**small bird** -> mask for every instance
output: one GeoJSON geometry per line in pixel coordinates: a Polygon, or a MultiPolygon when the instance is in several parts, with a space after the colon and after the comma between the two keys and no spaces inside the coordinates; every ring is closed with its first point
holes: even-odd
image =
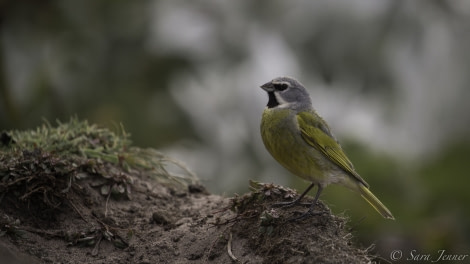
{"type": "Polygon", "coordinates": [[[387,208],[369,189],[369,185],[355,170],[352,164],[331,132],[329,126],[317,113],[313,108],[310,96],[301,83],[289,77],[278,77],[260,87],[267,92],[269,100],[263,113],[260,127],[263,143],[274,159],[292,173],[311,182],[308,188],[296,199],[290,202],[281,203],[275,205],[291,206],[299,203],[302,198],[317,184],[318,189],[313,202],[308,210],[301,217],[314,213],[313,209],[323,189],[331,183],[342,185],[358,193],[385,218],[394,219],[393,215],[387,208]]]}

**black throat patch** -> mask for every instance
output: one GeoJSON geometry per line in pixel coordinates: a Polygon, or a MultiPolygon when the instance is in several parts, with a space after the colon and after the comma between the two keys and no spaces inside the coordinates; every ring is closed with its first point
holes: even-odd
{"type": "Polygon", "coordinates": [[[274,94],[274,92],[268,92],[269,100],[267,106],[268,108],[272,108],[278,106],[279,104],[279,103],[276,98],[274,94]]]}

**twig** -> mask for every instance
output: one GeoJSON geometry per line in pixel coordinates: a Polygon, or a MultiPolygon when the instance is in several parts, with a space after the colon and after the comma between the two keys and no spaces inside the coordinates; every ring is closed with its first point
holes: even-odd
{"type": "Polygon", "coordinates": [[[67,199],[69,203],[73,208],[80,216],[85,222],[89,223],[86,219],[78,209],[72,201],[71,199],[67,199]]]}
{"type": "Polygon", "coordinates": [[[105,219],[107,216],[108,208],[108,204],[110,196],[111,196],[111,192],[110,192],[107,197],[105,205],[105,214],[104,212],[105,219]]]}
{"type": "Polygon", "coordinates": [[[227,245],[227,249],[228,253],[232,260],[238,263],[241,263],[240,260],[239,260],[233,255],[231,247],[232,247],[232,232],[230,232],[229,235],[229,239],[227,245]]]}
{"type": "Polygon", "coordinates": [[[97,256],[99,252],[100,243],[101,243],[103,236],[102,234],[101,234],[98,239],[98,240],[95,245],[92,251],[91,255],[93,256],[97,256]]]}
{"type": "Polygon", "coordinates": [[[64,236],[63,232],[60,231],[52,232],[47,231],[30,227],[28,226],[23,226],[25,227],[21,227],[21,229],[29,232],[37,234],[46,236],[51,238],[53,237],[64,238],[64,236]]]}
{"type": "Polygon", "coordinates": [[[2,184],[3,186],[8,187],[14,185],[19,182],[26,180],[27,180],[27,181],[31,179],[33,177],[27,176],[26,177],[22,177],[15,180],[7,183],[8,184],[2,184]]]}

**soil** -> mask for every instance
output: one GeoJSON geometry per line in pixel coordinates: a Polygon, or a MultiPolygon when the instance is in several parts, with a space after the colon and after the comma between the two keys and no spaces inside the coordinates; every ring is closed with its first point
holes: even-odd
{"type": "Polygon", "coordinates": [[[295,221],[290,220],[308,209],[301,205],[289,207],[272,207],[274,203],[292,200],[297,194],[292,190],[271,184],[251,183],[251,191],[244,195],[228,198],[208,193],[202,185],[194,184],[181,188],[160,182],[143,171],[133,170],[127,173],[119,165],[103,164],[100,175],[90,168],[90,160],[78,165],[72,172],[60,166],[60,160],[46,153],[22,153],[26,158],[3,174],[0,186],[0,263],[233,263],[371,263],[371,257],[365,249],[361,249],[354,245],[351,234],[347,231],[345,219],[331,214],[330,210],[320,201],[315,208],[315,214],[295,221]],[[117,181],[116,175],[125,178],[129,185],[103,185],[103,175],[106,171],[113,175],[113,183],[117,181]],[[16,182],[11,182],[12,173],[16,173],[16,182]],[[120,189],[115,186],[124,186],[125,192],[120,189]],[[74,177],[63,177],[72,173],[74,177]]]}

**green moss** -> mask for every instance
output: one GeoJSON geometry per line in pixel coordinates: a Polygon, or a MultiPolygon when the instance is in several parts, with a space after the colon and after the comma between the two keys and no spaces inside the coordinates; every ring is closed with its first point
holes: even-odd
{"type": "MultiPolygon", "coordinates": [[[[53,126],[47,121],[35,130],[2,132],[0,143],[0,160],[10,159],[9,166],[15,163],[15,159],[28,152],[39,151],[63,160],[67,164],[79,164],[86,160],[89,165],[107,163],[116,165],[125,172],[129,172],[134,169],[143,170],[149,175],[164,183],[172,184],[181,187],[186,187],[190,184],[197,182],[197,178],[184,166],[179,162],[168,157],[154,149],[149,148],[143,149],[132,146],[129,133],[125,131],[121,124],[115,133],[107,128],[101,128],[94,124],[90,125],[87,121],[81,121],[76,118],[71,118],[69,122],[63,123],[57,120],[57,126],[53,126]],[[169,172],[166,167],[170,165],[178,167],[184,173],[178,174],[169,172]]],[[[4,174],[9,169],[0,164],[0,170],[4,174]]],[[[91,170],[105,173],[98,167],[91,170]]]]}

